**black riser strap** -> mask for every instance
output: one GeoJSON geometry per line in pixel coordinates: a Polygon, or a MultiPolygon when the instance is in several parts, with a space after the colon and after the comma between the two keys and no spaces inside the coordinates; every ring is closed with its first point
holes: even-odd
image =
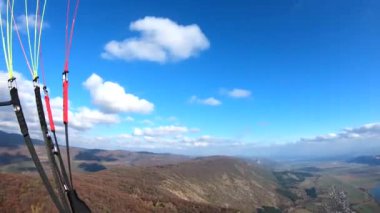
{"type": "Polygon", "coordinates": [[[47,139],[48,145],[47,143],[46,149],[48,157],[52,171],[53,177],[55,181],[56,187],[58,191],[58,196],[59,194],[62,203],[64,207],[66,212],[68,212],[70,211],[70,207],[65,193],[64,185],[64,181],[60,172],[57,165],[53,152],[53,144],[50,136],[48,136],[47,139]]]}
{"type": "Polygon", "coordinates": [[[60,146],[59,146],[55,131],[53,131],[53,135],[56,147],[57,147],[57,153],[56,155],[58,159],[60,168],[61,169],[61,173],[63,177],[64,182],[69,189],[71,190],[72,188],[69,181],[65,166],[61,155],[60,146]]]}
{"type": "Polygon", "coordinates": [[[40,88],[39,86],[36,86],[34,90],[38,115],[40,123],[42,133],[45,144],[46,150],[48,157],[49,164],[51,168],[53,176],[53,179],[56,185],[57,191],[58,189],[58,194],[60,198],[64,208],[66,212],[70,211],[69,208],[63,188],[63,184],[61,181],[59,170],[55,161],[55,159],[53,153],[53,146],[50,135],[49,137],[48,135],[48,131],[43,106],[41,97],[40,88]]]}
{"type": "Polygon", "coordinates": [[[84,201],[81,200],[77,194],[78,193],[74,190],[68,192],[68,196],[72,209],[73,213],[91,213],[91,211],[84,201]]]}
{"type": "Polygon", "coordinates": [[[17,88],[13,88],[10,90],[10,94],[13,106],[15,110],[15,112],[20,128],[22,134],[24,138],[25,143],[30,153],[32,159],[34,163],[44,185],[53,202],[59,211],[59,212],[63,213],[65,212],[58,198],[55,193],[51,184],[49,181],[47,176],[40,161],[28,132],[28,128],[23,113],[18,94],[18,92],[17,88]]]}
{"type": "Polygon", "coordinates": [[[68,167],[70,180],[71,186],[74,191],[74,185],[72,177],[71,165],[70,152],[69,142],[68,131],[68,124],[66,123],[64,123],[65,129],[66,148],[67,160],[68,167]]]}
{"type": "Polygon", "coordinates": [[[7,106],[12,105],[12,101],[3,101],[5,102],[0,102],[0,106],[7,106]]]}

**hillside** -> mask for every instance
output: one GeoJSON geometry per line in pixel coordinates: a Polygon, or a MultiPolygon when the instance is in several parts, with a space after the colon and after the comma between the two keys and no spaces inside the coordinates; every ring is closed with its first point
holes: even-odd
{"type": "MultiPolygon", "coordinates": [[[[121,208],[128,212],[149,212],[153,211],[174,212],[203,212],[236,211],[251,212],[263,206],[271,206],[278,207],[288,203],[287,199],[277,195],[276,190],[277,186],[275,178],[271,172],[253,163],[234,158],[218,156],[193,159],[189,157],[169,154],[159,154],[147,152],[114,151],[94,149],[71,148],[75,184],[83,198],[95,212],[119,212],[121,208]]],[[[31,161],[22,139],[19,135],[0,132],[4,136],[0,143],[0,185],[1,189],[0,200],[0,209],[27,212],[32,208],[46,212],[55,210],[43,187],[31,161]],[[44,196],[34,196],[36,194],[44,196]]],[[[45,148],[41,141],[37,141],[35,146],[41,160],[48,170],[45,148]]],[[[61,152],[65,151],[63,146],[61,152]]]]}
{"type": "MultiPolygon", "coordinates": [[[[121,208],[126,212],[149,212],[153,211],[172,212],[205,212],[236,211],[251,212],[262,206],[278,206],[286,200],[275,194],[276,185],[270,172],[258,167],[253,167],[240,160],[224,157],[211,157],[198,159],[174,165],[146,167],[118,167],[94,173],[78,173],[74,175],[75,184],[82,197],[95,212],[120,212],[121,208]]],[[[44,212],[54,209],[37,176],[32,173],[27,174],[0,174],[0,186],[3,190],[0,199],[0,208],[15,211],[27,211],[31,208],[40,208],[44,212]],[[41,198],[32,194],[43,194],[41,198]]]]}
{"type": "MultiPolygon", "coordinates": [[[[278,208],[287,211],[313,212],[323,206],[332,186],[344,189],[348,196],[351,207],[356,211],[361,212],[364,208],[370,212],[376,212],[380,209],[371,192],[379,183],[378,166],[360,165],[359,161],[369,163],[368,158],[357,158],[354,164],[342,161],[324,162],[297,162],[282,164],[266,159],[244,159],[221,156],[214,156],[193,158],[185,156],[169,154],[160,154],[148,152],[134,152],[117,150],[84,149],[75,147],[71,149],[75,184],[81,196],[95,212],[254,212],[259,208],[266,209],[258,212],[278,212],[278,208]]],[[[54,212],[55,209],[45,191],[30,159],[29,154],[19,135],[8,135],[4,133],[6,139],[15,140],[15,144],[2,139],[0,141],[0,209],[4,212],[29,212],[33,209],[39,212],[54,212]]],[[[37,141],[36,148],[41,160],[48,172],[47,160],[45,149],[41,141],[37,141]]]]}

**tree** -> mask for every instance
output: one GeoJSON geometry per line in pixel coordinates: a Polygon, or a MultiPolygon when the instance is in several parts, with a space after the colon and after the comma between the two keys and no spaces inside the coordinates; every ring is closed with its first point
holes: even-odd
{"type": "Polygon", "coordinates": [[[351,210],[347,195],[343,190],[339,189],[338,189],[333,185],[330,189],[327,200],[324,202],[323,203],[323,209],[326,211],[324,212],[344,213],[351,213],[355,212],[351,210]]]}

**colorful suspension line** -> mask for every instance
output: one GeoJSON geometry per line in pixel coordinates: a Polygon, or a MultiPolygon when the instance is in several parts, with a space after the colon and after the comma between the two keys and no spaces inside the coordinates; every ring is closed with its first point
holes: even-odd
{"type": "MultiPolygon", "coordinates": [[[[70,181],[68,177],[62,158],[60,154],[60,150],[56,135],[54,122],[51,110],[50,101],[45,81],[43,63],[41,63],[44,85],[45,101],[46,109],[47,109],[50,127],[54,137],[55,144],[53,153],[57,156],[60,165],[60,169],[58,169],[54,156],[52,156],[52,164],[53,170],[55,170],[57,174],[56,178],[56,182],[60,182],[67,194],[67,197],[69,201],[72,212],[91,212],[86,203],[81,200],[74,189],[72,182],[72,178],[71,169],[68,138],[68,125],[65,125],[66,146],[70,179],[70,181]]],[[[35,87],[39,89],[38,80],[38,75],[39,59],[42,54],[41,47],[41,35],[43,23],[43,17],[46,4],[44,7],[41,18],[41,20],[38,24],[38,5],[39,1],[37,1],[36,16],[35,22],[34,37],[34,47],[32,52],[28,23],[27,19],[27,26],[29,50],[32,63],[33,71],[33,75],[35,87]]],[[[42,110],[39,115],[41,126],[42,131],[47,133],[48,131],[45,118],[42,110]]],[[[74,26],[75,22],[75,18],[74,18],[72,22],[71,30],[70,35],[70,39],[68,47],[71,47],[74,26]]],[[[42,106],[41,97],[36,95],[37,107],[42,106]]],[[[65,204],[66,199],[64,199],[63,195],[62,188],[58,188],[60,193],[62,202],[65,204]]],[[[68,114],[66,109],[66,115],[63,123],[68,123],[68,114]]],[[[66,94],[66,108],[68,110],[68,97],[66,94]]],[[[75,17],[77,13],[79,2],[77,2],[75,13],[75,17]]],[[[51,138],[49,135],[46,140],[51,144],[51,138]]],[[[68,80],[67,82],[66,93],[67,95],[68,84],[68,80]]],[[[25,0],[26,5],[28,0],[25,0]]],[[[25,10],[26,14],[27,14],[27,9],[25,10]]],[[[36,90],[34,94],[37,94],[36,90]]]]}
{"type": "Polygon", "coordinates": [[[79,197],[75,189],[72,177],[70,155],[70,151],[68,129],[69,120],[68,117],[68,107],[69,109],[68,100],[68,91],[69,83],[68,79],[69,67],[69,60],[74,30],[80,0],[76,1],[75,7],[71,22],[70,33],[69,30],[69,18],[71,2],[68,0],[67,3],[66,17],[65,40],[65,56],[64,67],[62,75],[63,85],[63,123],[65,127],[65,134],[66,150],[70,180],[72,190],[68,191],[68,197],[73,210],[77,212],[81,212],[86,213],[91,212],[88,206],[79,197]]]}
{"type": "MultiPolygon", "coordinates": [[[[60,197],[66,213],[71,211],[75,213],[76,212],[90,212],[90,210],[86,204],[79,198],[76,192],[72,190],[60,152],[59,146],[56,135],[55,130],[54,121],[52,115],[50,104],[50,98],[49,98],[44,75],[44,68],[42,71],[43,75],[45,99],[45,104],[47,108],[50,127],[54,136],[55,146],[53,145],[51,137],[48,134],[48,130],[46,122],[41,99],[40,88],[38,82],[38,73],[37,71],[39,62],[39,58],[38,56],[42,55],[41,46],[41,31],[43,22],[41,18],[41,22],[35,21],[35,33],[37,28],[39,33],[34,36],[35,39],[34,42],[35,45],[33,51],[30,50],[33,49],[29,46],[30,53],[36,53],[36,47],[39,54],[30,54],[31,60],[35,62],[31,64],[34,68],[33,72],[33,79],[35,90],[36,103],[41,127],[41,129],[44,135],[44,141],[45,139],[49,160],[53,173],[54,180],[55,180],[60,197]],[[55,155],[58,159],[60,168],[58,166],[56,162],[55,155]],[[67,198],[64,193],[64,192],[66,192],[67,198]],[[37,35],[39,37],[37,42],[37,35]]],[[[30,39],[29,27],[27,27],[28,35],[28,44],[31,44],[30,39]]],[[[20,46],[24,49],[23,45],[18,32],[17,32],[20,42],[20,46]]],[[[38,19],[38,11],[39,5],[37,3],[36,15],[36,19],[38,19]]],[[[23,49],[24,56],[27,63],[29,66],[28,59],[23,49]]],[[[43,64],[40,65],[43,68],[43,64]]],[[[18,25],[15,23],[16,27],[18,25]]],[[[26,13],[27,15],[27,8],[26,13]]]]}
{"type": "Polygon", "coordinates": [[[41,67],[41,71],[42,73],[44,86],[43,87],[44,95],[45,105],[48,115],[50,130],[53,134],[54,142],[55,142],[54,153],[57,157],[59,162],[61,176],[63,177],[64,187],[65,191],[67,191],[72,190],[66,170],[61,154],[60,147],[57,138],[56,134],[55,125],[53,117],[50,103],[50,99],[46,84],[45,76],[45,72],[43,64],[42,51],[40,48],[41,67]]]}
{"type": "MultiPolygon", "coordinates": [[[[56,134],[55,127],[50,104],[50,100],[49,95],[47,89],[43,63],[42,58],[42,50],[41,48],[39,49],[40,53],[41,61],[40,67],[41,66],[43,81],[44,87],[43,85],[44,94],[45,106],[48,113],[48,117],[49,121],[50,129],[53,134],[55,143],[54,150],[53,152],[58,159],[59,160],[60,168],[60,174],[61,178],[59,179],[63,179],[63,186],[65,190],[66,191],[70,189],[70,185],[69,185],[67,173],[62,159],[60,150],[56,134]]],[[[16,31],[20,45],[23,54],[28,68],[30,71],[32,76],[35,76],[33,71],[31,67],[23,44],[18,29],[16,21],[14,20],[15,31],[16,31]]],[[[39,24],[39,28],[41,29],[41,27],[39,24]]],[[[39,47],[41,47],[41,42],[39,46],[39,47]]]]}
{"type": "Polygon", "coordinates": [[[81,0],[77,0],[76,3],[74,12],[71,23],[70,32],[69,31],[69,18],[71,2],[68,0],[67,3],[66,17],[65,40],[65,53],[64,70],[62,74],[63,86],[63,121],[65,128],[65,137],[66,145],[67,149],[66,150],[70,180],[71,185],[73,190],[74,190],[74,186],[72,178],[71,166],[70,157],[69,141],[68,130],[68,125],[69,121],[68,116],[68,91],[69,83],[68,79],[69,67],[69,59],[73,36],[76,18],[80,1],[81,0]]]}
{"type": "MultiPolygon", "coordinates": [[[[7,68],[9,75],[8,85],[10,93],[11,100],[7,103],[11,103],[14,109],[24,141],[30,153],[32,159],[41,178],[43,183],[49,194],[53,202],[56,206],[59,212],[65,212],[58,198],[54,192],[53,188],[43,168],[30,137],[28,129],[23,112],[18,94],[15,77],[13,75],[13,52],[12,41],[13,37],[12,20],[14,20],[13,12],[14,6],[14,1],[7,0],[6,13],[6,36],[4,36],[3,23],[2,15],[0,9],[0,24],[4,56],[7,68]]],[[[5,105],[4,101],[1,105],[5,105]]]]}
{"type": "MultiPolygon", "coordinates": [[[[65,184],[63,180],[61,171],[60,171],[56,162],[55,155],[58,155],[52,150],[55,150],[49,131],[47,127],[45,116],[43,108],[40,86],[38,80],[39,79],[37,69],[38,71],[38,55],[36,53],[39,48],[41,40],[42,31],[42,27],[46,6],[46,0],[44,2],[40,23],[39,20],[40,15],[39,12],[40,1],[37,0],[36,10],[34,24],[34,48],[33,50],[34,54],[32,54],[31,47],[29,27],[29,16],[27,11],[28,5],[27,0],[25,0],[25,13],[27,29],[29,49],[30,51],[30,57],[32,64],[33,81],[36,105],[42,133],[45,143],[45,147],[47,152],[49,164],[51,168],[54,180],[59,197],[65,211],[71,211],[65,194],[64,186],[65,184]]],[[[18,30],[17,34],[20,42],[20,46],[24,49],[22,42],[19,35],[18,30]]],[[[30,68],[27,57],[24,56],[28,64],[28,68],[30,68]]],[[[14,19],[15,26],[17,25],[14,19]]],[[[16,30],[19,29],[16,26],[16,30]]],[[[23,54],[25,52],[23,49],[23,54]]]]}

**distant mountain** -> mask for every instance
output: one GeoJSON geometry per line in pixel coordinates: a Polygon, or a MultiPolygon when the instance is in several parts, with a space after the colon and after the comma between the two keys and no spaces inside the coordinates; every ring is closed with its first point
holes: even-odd
{"type": "MultiPolygon", "coordinates": [[[[30,156],[24,143],[24,140],[20,134],[7,133],[2,131],[0,131],[0,172],[1,170],[1,166],[12,164],[19,164],[25,162],[30,162],[31,160],[30,156]]],[[[33,168],[30,168],[29,165],[24,165],[24,168],[17,168],[16,170],[20,171],[27,170],[33,170],[33,168]]],[[[43,142],[39,140],[33,140],[33,143],[37,145],[38,146],[42,146],[43,142]]]]}
{"type": "MultiPolygon", "coordinates": [[[[16,149],[20,146],[24,145],[24,141],[23,137],[19,134],[11,133],[7,133],[3,131],[0,130],[0,147],[5,147],[11,149],[16,149]]],[[[44,143],[40,140],[33,140],[33,143],[36,144],[42,144],[44,143]]]]}
{"type": "Polygon", "coordinates": [[[182,162],[188,161],[192,159],[191,157],[181,155],[167,154],[147,152],[134,152],[122,150],[111,150],[89,149],[78,149],[73,159],[77,161],[85,161],[95,163],[100,163],[106,166],[128,165],[129,166],[151,166],[172,164],[176,164],[182,162]]]}
{"type": "Polygon", "coordinates": [[[366,164],[372,166],[380,165],[380,155],[377,155],[373,156],[360,156],[350,160],[348,160],[349,163],[353,163],[366,164]]]}
{"type": "MultiPolygon", "coordinates": [[[[113,150],[87,149],[74,147],[70,147],[73,164],[73,168],[81,171],[92,172],[111,168],[117,166],[150,166],[174,164],[191,160],[192,158],[180,155],[164,154],[160,154],[149,152],[133,152],[122,150],[113,150]]],[[[0,131],[0,171],[28,171],[33,170],[33,163],[31,162],[30,155],[24,143],[24,140],[20,134],[13,134],[0,131]]],[[[33,140],[33,143],[40,158],[43,163],[47,163],[47,157],[45,149],[44,142],[40,140],[33,140]]],[[[61,153],[65,159],[65,146],[61,146],[61,153]]]]}

